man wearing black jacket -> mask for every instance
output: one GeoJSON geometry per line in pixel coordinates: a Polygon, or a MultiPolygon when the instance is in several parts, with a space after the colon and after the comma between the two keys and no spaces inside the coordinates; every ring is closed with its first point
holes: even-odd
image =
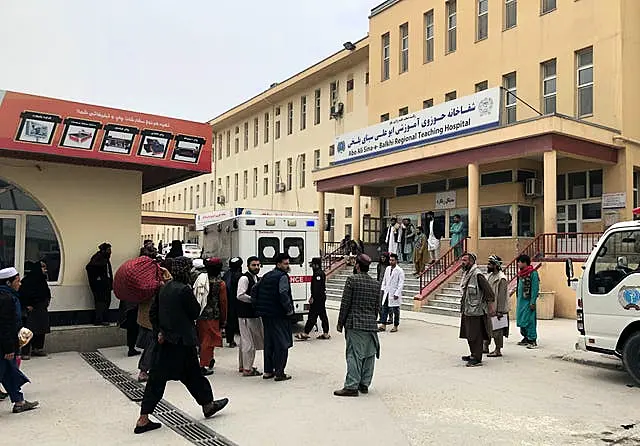
{"type": "Polygon", "coordinates": [[[89,263],[86,267],[90,288],[94,296],[95,310],[95,325],[109,325],[108,318],[108,313],[111,301],[111,292],[113,288],[113,276],[112,267],[110,262],[111,252],[111,245],[108,243],[103,243],[98,247],[99,251],[93,255],[89,263]]]}
{"type": "Polygon", "coordinates": [[[311,283],[311,290],[310,307],[307,321],[304,329],[304,333],[300,333],[295,337],[299,340],[306,340],[310,338],[309,334],[314,326],[317,322],[318,316],[322,324],[323,334],[319,335],[317,339],[322,339],[326,340],[330,339],[329,328],[329,323],[326,308],[326,276],[322,268],[322,259],[318,257],[312,259],[311,264],[313,271],[313,275],[311,283]]]}

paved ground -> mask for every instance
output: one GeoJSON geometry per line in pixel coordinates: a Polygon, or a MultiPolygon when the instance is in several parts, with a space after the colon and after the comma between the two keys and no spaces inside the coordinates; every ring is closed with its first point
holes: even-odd
{"type": "MultiPolygon", "coordinates": [[[[519,339],[514,335],[509,339],[504,358],[487,361],[484,367],[467,369],[458,358],[466,352],[466,343],[457,339],[456,320],[405,312],[405,319],[398,334],[385,333],[381,337],[382,351],[370,395],[352,399],[338,399],[332,396],[332,390],[341,387],[344,373],[344,341],[340,335],[329,341],[311,341],[296,344],[291,352],[289,372],[295,379],[285,383],[265,382],[260,379],[238,377],[236,369],[237,350],[223,349],[217,354],[218,368],[213,380],[216,397],[229,396],[232,402],[224,412],[205,423],[241,446],[336,445],[489,445],[640,444],[640,424],[626,431],[621,426],[640,422],[637,410],[640,393],[624,372],[556,359],[572,351],[576,336],[575,322],[558,320],[540,322],[541,348],[531,352],[514,345],[519,339]]],[[[67,353],[25,362],[24,369],[35,382],[25,387],[28,397],[39,399],[43,406],[37,411],[19,415],[9,414],[10,404],[0,403],[1,445],[22,445],[26,441],[48,445],[69,444],[149,444],[178,445],[188,443],[167,428],[139,437],[131,433],[139,408],[89,367],[77,354],[67,353]]],[[[196,418],[203,419],[200,411],[180,383],[171,383],[164,398],[196,418]]],[[[124,347],[102,351],[107,356],[127,371],[135,372],[136,359],[126,358],[124,347]]],[[[596,361],[606,365],[617,365],[615,361],[590,355],[596,361]]],[[[331,310],[332,329],[337,314],[331,310]]]]}

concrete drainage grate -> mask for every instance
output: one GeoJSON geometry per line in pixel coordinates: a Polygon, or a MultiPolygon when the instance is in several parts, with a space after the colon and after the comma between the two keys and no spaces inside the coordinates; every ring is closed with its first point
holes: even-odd
{"type": "MultiPolygon", "coordinates": [[[[194,420],[179,409],[163,399],[157,406],[153,416],[175,432],[194,444],[204,446],[238,446],[205,425],[194,420]]],[[[144,387],[125,372],[98,352],[80,353],[82,358],[102,376],[110,382],[131,400],[137,403],[141,403],[144,392],[144,387]]]]}

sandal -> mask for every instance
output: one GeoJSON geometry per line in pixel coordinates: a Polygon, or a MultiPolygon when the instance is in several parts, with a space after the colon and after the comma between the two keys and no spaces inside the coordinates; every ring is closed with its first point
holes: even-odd
{"type": "Polygon", "coordinates": [[[243,372],[243,377],[254,377],[260,376],[264,375],[255,368],[254,368],[249,371],[247,371],[243,372]]]}
{"type": "Polygon", "coordinates": [[[295,335],[295,338],[300,341],[305,341],[309,339],[310,337],[309,335],[301,333],[299,333],[295,335]]]}
{"type": "Polygon", "coordinates": [[[496,357],[500,357],[504,356],[500,353],[494,352],[490,352],[492,353],[487,354],[487,357],[492,357],[492,358],[496,357]]]}
{"type": "Polygon", "coordinates": [[[322,334],[318,336],[317,339],[323,340],[327,340],[331,339],[331,336],[328,334],[322,334]]]}

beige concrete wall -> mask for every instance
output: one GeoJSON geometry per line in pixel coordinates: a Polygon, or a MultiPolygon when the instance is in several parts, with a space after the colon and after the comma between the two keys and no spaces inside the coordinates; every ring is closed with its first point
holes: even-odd
{"type": "MultiPolygon", "coordinates": [[[[140,227],[141,173],[137,172],[50,163],[13,160],[0,158],[0,178],[16,185],[31,195],[44,207],[57,231],[62,251],[62,271],[59,285],[52,286],[53,297],[50,310],[56,311],[94,308],[86,277],[85,266],[96,251],[99,244],[106,241],[113,245],[112,265],[115,271],[123,261],[136,255],[139,249],[140,227]]],[[[118,307],[114,298],[113,306],[118,307]]]]}

